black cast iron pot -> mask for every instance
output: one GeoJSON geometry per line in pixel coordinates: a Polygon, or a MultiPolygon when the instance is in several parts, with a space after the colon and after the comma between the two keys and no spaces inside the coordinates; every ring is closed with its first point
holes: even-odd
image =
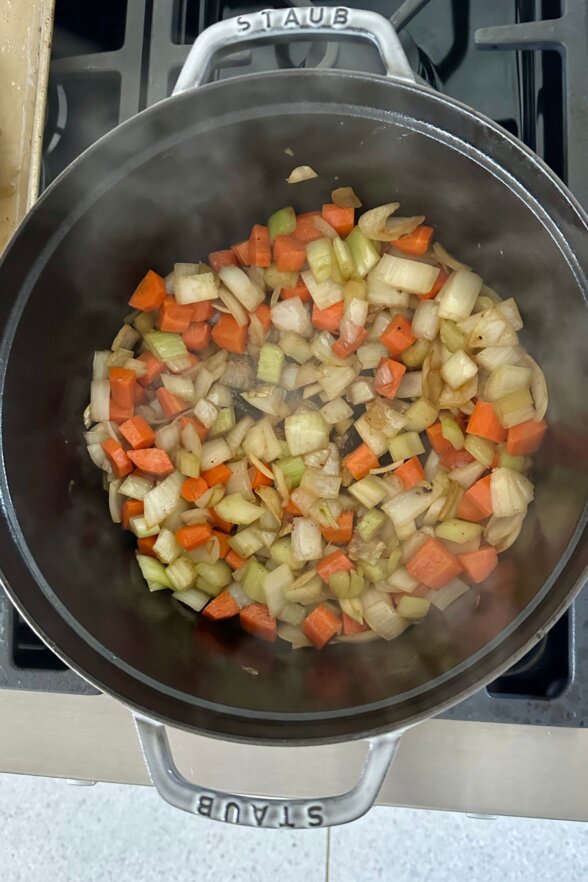
{"type": "Polygon", "coordinates": [[[285,812],[298,827],[340,822],[362,814],[372,802],[397,744],[397,732],[442,710],[480,688],[528,650],[560,616],[582,584],[588,546],[582,536],[588,480],[587,314],[588,220],[571,195],[538,158],[498,126],[468,108],[416,83],[389,23],[378,15],[353,10],[315,9],[275,11],[237,18],[209,28],[198,40],[178,84],[179,93],[116,129],[75,161],[45,193],[17,231],[0,268],[2,493],[0,560],[4,585],[18,608],[53,650],[84,677],[135,710],[152,777],[165,798],[182,808],[262,826],[279,826],[285,812]],[[536,497],[518,542],[503,557],[495,578],[459,616],[432,618],[393,642],[332,646],[321,652],[291,652],[285,644],[265,645],[231,628],[195,623],[159,594],[149,596],[135,564],[131,539],[110,523],[98,473],[85,453],[81,417],[87,403],[92,352],[107,345],[120,325],[128,295],[149,265],[165,274],[175,261],[190,261],[244,237],[252,224],[286,203],[307,211],[326,199],[336,181],[354,186],[368,206],[399,199],[406,214],[422,213],[441,231],[444,245],[470,264],[503,296],[515,295],[526,319],[522,341],[544,368],[550,392],[549,432],[535,469],[536,497]],[[352,793],[320,802],[255,801],[212,795],[184,782],[172,763],[162,726],[156,720],[215,737],[260,742],[305,744],[371,737],[371,752],[363,778],[352,793]],[[239,41],[308,33],[364,36],[377,44],[389,76],[303,70],[249,76],[199,87],[214,53],[239,41]],[[292,187],[284,181],[295,164],[312,164],[320,179],[292,187]]]}

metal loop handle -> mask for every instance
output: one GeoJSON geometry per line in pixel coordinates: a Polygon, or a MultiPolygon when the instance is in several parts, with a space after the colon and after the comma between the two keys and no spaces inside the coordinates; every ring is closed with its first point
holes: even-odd
{"type": "Polygon", "coordinates": [[[150,719],[135,714],[135,721],[146,763],[153,783],[162,798],[179,809],[215,820],[246,826],[265,828],[314,828],[343,824],[359,818],[371,808],[397,750],[402,732],[368,739],[368,752],[359,779],[353,788],[344,794],[318,799],[257,798],[217,791],[195,785],[183,777],[175,765],[164,725],[150,719]]]}
{"type": "Polygon", "coordinates": [[[206,28],[196,40],[179,75],[173,95],[201,86],[209,75],[213,60],[217,53],[240,44],[294,37],[312,38],[337,35],[354,37],[369,41],[375,45],[385,66],[387,76],[415,83],[415,77],[395,31],[390,22],[378,13],[341,7],[310,6],[284,9],[269,9],[228,19],[206,28]]]}

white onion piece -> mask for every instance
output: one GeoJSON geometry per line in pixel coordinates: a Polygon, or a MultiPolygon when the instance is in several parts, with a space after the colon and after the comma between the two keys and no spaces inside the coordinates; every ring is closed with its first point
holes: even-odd
{"type": "Polygon", "coordinates": [[[264,293],[263,288],[255,285],[241,268],[234,266],[224,266],[219,271],[219,277],[222,283],[247,311],[252,312],[264,301],[264,293]]]}
{"type": "Polygon", "coordinates": [[[321,532],[317,524],[306,518],[294,518],[293,522],[292,539],[292,552],[296,560],[305,561],[318,560],[322,558],[323,553],[321,532]]]}
{"type": "Polygon", "coordinates": [[[280,330],[285,332],[289,331],[297,333],[304,337],[309,336],[312,332],[312,326],[308,312],[300,298],[296,297],[283,301],[279,302],[271,308],[271,316],[272,324],[280,330]]]}
{"type": "Polygon", "coordinates": [[[432,247],[434,253],[442,265],[448,268],[456,271],[459,270],[464,270],[468,271],[472,268],[458,260],[449,253],[439,242],[435,242],[432,247]]]}
{"type": "Polygon", "coordinates": [[[451,274],[436,297],[439,304],[439,317],[457,321],[465,318],[471,314],[483,283],[481,277],[467,270],[457,270],[451,274]]]}
{"type": "Polygon", "coordinates": [[[249,321],[249,316],[239,301],[225,286],[221,285],[218,290],[218,297],[226,307],[228,311],[234,318],[238,325],[242,326],[242,327],[247,325],[249,321]]]}
{"type": "Polygon", "coordinates": [[[430,292],[439,274],[439,268],[425,263],[395,256],[388,254],[384,254],[374,270],[374,275],[390,286],[410,293],[423,294],[430,292]]]}
{"type": "Polygon", "coordinates": [[[338,238],[338,234],[336,230],[326,221],[320,216],[318,216],[313,219],[313,223],[317,230],[323,234],[323,235],[331,240],[338,238]]]}
{"type": "Polygon", "coordinates": [[[101,379],[91,381],[91,391],[90,412],[92,421],[97,422],[108,421],[110,417],[110,385],[108,379],[101,379]]]}
{"type": "Polygon", "coordinates": [[[313,168],[307,165],[301,165],[293,169],[286,180],[288,184],[293,184],[313,179],[318,177],[318,175],[313,168]]]}
{"type": "Polygon", "coordinates": [[[349,207],[358,208],[362,206],[361,200],[357,196],[352,187],[341,187],[333,190],[331,194],[332,202],[339,207],[349,207]]]}

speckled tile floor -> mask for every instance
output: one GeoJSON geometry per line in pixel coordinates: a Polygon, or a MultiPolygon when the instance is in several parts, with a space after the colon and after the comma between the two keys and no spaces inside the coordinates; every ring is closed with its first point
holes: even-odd
{"type": "Polygon", "coordinates": [[[371,882],[379,879],[400,882],[450,882],[470,877],[478,882],[578,882],[588,877],[588,824],[501,818],[494,821],[472,819],[459,815],[399,809],[375,809],[360,821],[331,831],[329,844],[327,831],[261,831],[230,827],[180,813],[163,803],[151,788],[100,784],[94,787],[76,787],[59,780],[0,775],[0,879],[12,882],[141,882],[218,882],[250,882],[271,882],[279,876],[280,882],[371,882]]]}

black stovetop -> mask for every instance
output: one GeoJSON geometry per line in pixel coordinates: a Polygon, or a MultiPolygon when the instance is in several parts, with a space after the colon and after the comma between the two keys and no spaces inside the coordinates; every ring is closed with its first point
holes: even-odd
{"type": "MultiPolygon", "coordinates": [[[[560,0],[363,0],[345,5],[371,9],[392,17],[413,68],[426,82],[493,118],[537,152],[588,207],[588,165],[584,170],[585,141],[588,137],[588,111],[584,99],[587,64],[588,13],[586,0],[568,0],[563,19],[560,0]]],[[[272,3],[243,0],[57,0],[44,149],[42,186],[47,186],[80,152],[117,124],[170,94],[189,47],[202,29],[224,18],[269,7],[272,3]]],[[[481,692],[443,715],[452,719],[572,726],[583,726],[588,719],[588,692],[575,673],[578,665],[588,658],[588,598],[581,597],[549,633],[520,663],[481,692]]],[[[88,693],[92,689],[62,664],[27,627],[0,592],[0,687],[88,693]]],[[[321,42],[312,46],[306,43],[259,47],[229,55],[213,73],[213,79],[286,67],[318,66],[383,72],[376,52],[368,44],[321,42]]],[[[311,6],[311,0],[286,0],[273,6],[311,6]]]]}

